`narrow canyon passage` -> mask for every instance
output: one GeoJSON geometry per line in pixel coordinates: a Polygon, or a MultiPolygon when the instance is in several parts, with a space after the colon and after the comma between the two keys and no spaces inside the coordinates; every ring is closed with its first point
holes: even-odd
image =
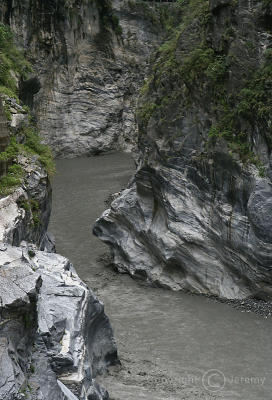
{"type": "Polygon", "coordinates": [[[107,377],[100,379],[109,392],[111,400],[181,400],[216,399],[271,400],[272,384],[271,361],[272,350],[271,343],[271,333],[272,321],[250,313],[243,313],[223,304],[218,304],[204,298],[149,287],[133,280],[128,275],[119,275],[103,265],[99,258],[107,251],[107,247],[92,235],[92,226],[95,220],[107,207],[104,201],[110,194],[118,191],[125,186],[133,173],[135,163],[125,154],[116,153],[97,157],[57,161],[57,173],[53,183],[53,210],[49,229],[56,237],[57,251],[71,260],[74,264],[80,277],[96,292],[105,304],[105,308],[114,329],[122,365],[120,371],[112,369],[107,377]]]}

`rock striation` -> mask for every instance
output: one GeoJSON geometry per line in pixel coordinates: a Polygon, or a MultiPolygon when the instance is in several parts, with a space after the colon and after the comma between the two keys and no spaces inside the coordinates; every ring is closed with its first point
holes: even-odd
{"type": "Polygon", "coordinates": [[[153,55],[153,67],[138,108],[140,165],[136,174],[129,186],[112,204],[96,223],[94,233],[112,248],[114,263],[120,272],[126,272],[154,284],[177,290],[184,290],[232,299],[252,298],[271,299],[271,245],[271,206],[272,202],[271,163],[270,99],[265,97],[271,92],[270,63],[269,52],[272,44],[271,17],[271,6],[258,1],[220,1],[200,2],[194,1],[186,2],[179,28],[153,55]]]}
{"type": "MultiPolygon", "coordinates": [[[[108,393],[96,383],[95,377],[106,371],[107,367],[118,362],[116,346],[110,322],[105,314],[103,305],[79,278],[70,262],[62,256],[55,254],[54,240],[47,232],[51,209],[51,188],[49,176],[54,170],[54,165],[49,148],[41,142],[34,117],[18,98],[19,88],[25,101],[31,101],[40,87],[35,78],[20,82],[32,68],[14,44],[12,31],[6,25],[0,24],[0,40],[2,71],[0,79],[4,110],[0,108],[0,158],[3,176],[0,176],[0,376],[0,400],[21,400],[26,398],[34,400],[105,400],[109,398],[108,393]]],[[[12,3],[6,2],[7,12],[11,11],[12,3]]]]}
{"type": "Polygon", "coordinates": [[[135,113],[137,94],[146,72],[150,52],[159,42],[164,31],[159,11],[151,5],[140,2],[122,0],[106,1],[74,1],[16,0],[12,2],[5,0],[0,8],[0,20],[9,23],[16,35],[18,43],[26,50],[35,70],[28,80],[20,82],[20,95],[23,100],[33,111],[37,119],[39,130],[45,141],[50,146],[57,157],[71,157],[94,154],[120,148],[129,151],[136,148],[137,127],[135,113]]]}

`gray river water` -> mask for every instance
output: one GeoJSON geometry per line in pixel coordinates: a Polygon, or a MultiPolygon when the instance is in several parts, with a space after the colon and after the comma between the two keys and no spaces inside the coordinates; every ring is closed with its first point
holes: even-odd
{"type": "Polygon", "coordinates": [[[118,275],[99,261],[99,257],[107,251],[107,247],[92,235],[92,226],[95,220],[106,208],[104,201],[108,196],[124,187],[133,174],[134,164],[128,156],[120,153],[88,158],[57,161],[57,174],[53,182],[53,210],[51,219],[50,230],[56,237],[57,251],[71,260],[74,264],[80,277],[95,291],[103,302],[114,329],[122,364],[122,368],[112,368],[106,377],[101,378],[102,384],[109,390],[111,400],[208,400],[213,399],[272,400],[271,336],[272,320],[263,318],[251,313],[243,313],[224,304],[218,304],[205,298],[148,287],[132,279],[126,275],[118,275]]]}

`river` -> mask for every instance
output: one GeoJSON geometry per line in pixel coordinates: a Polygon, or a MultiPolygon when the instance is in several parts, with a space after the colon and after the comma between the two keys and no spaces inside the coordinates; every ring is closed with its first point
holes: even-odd
{"type": "Polygon", "coordinates": [[[73,261],[79,275],[97,294],[104,303],[115,332],[122,367],[110,369],[108,376],[101,378],[102,383],[109,391],[111,400],[208,400],[212,399],[235,400],[272,400],[272,384],[271,359],[272,354],[271,337],[272,320],[261,317],[252,313],[243,313],[225,304],[219,304],[204,297],[187,295],[156,288],[151,288],[124,275],[120,275],[104,265],[100,258],[107,251],[107,247],[92,235],[92,226],[96,219],[107,207],[104,202],[109,195],[124,188],[134,171],[134,163],[127,154],[115,153],[96,157],[57,161],[57,173],[53,181],[53,209],[49,230],[55,235],[58,252],[73,261]]]}

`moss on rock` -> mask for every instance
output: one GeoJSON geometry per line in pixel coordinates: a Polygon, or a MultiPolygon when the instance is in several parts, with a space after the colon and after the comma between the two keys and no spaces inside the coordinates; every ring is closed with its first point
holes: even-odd
{"type": "Polygon", "coordinates": [[[52,155],[48,146],[42,144],[42,140],[39,135],[29,109],[21,103],[18,97],[19,91],[19,80],[27,78],[28,73],[32,71],[31,66],[24,56],[22,52],[16,47],[10,27],[0,23],[0,96],[4,101],[4,108],[7,121],[11,121],[12,117],[12,113],[16,112],[20,114],[28,114],[27,122],[15,129],[9,125],[10,137],[10,142],[4,150],[0,152],[0,162],[7,164],[6,174],[0,179],[0,195],[6,195],[12,192],[14,188],[20,185],[24,177],[24,171],[22,167],[18,162],[19,155],[23,155],[27,157],[32,157],[36,154],[37,162],[43,166],[49,175],[54,172],[54,164],[52,155]]]}
{"type": "MultiPolygon", "coordinates": [[[[172,32],[168,38],[153,55],[150,75],[141,91],[141,97],[137,114],[141,133],[147,133],[150,120],[158,132],[169,131],[176,131],[182,118],[193,110],[199,109],[208,116],[204,131],[199,127],[203,139],[206,143],[206,151],[211,152],[219,138],[227,143],[230,153],[238,154],[242,162],[255,164],[259,169],[261,174],[264,174],[264,168],[254,149],[254,138],[260,131],[271,152],[272,148],[272,133],[271,128],[272,104],[271,100],[272,88],[272,54],[270,49],[261,55],[257,36],[249,20],[243,30],[238,29],[238,3],[227,1],[217,7],[217,3],[204,0],[183,0],[177,2],[180,18],[179,24],[172,26],[172,32]]],[[[255,6],[252,18],[256,21],[262,21],[264,11],[255,6]]]]}

